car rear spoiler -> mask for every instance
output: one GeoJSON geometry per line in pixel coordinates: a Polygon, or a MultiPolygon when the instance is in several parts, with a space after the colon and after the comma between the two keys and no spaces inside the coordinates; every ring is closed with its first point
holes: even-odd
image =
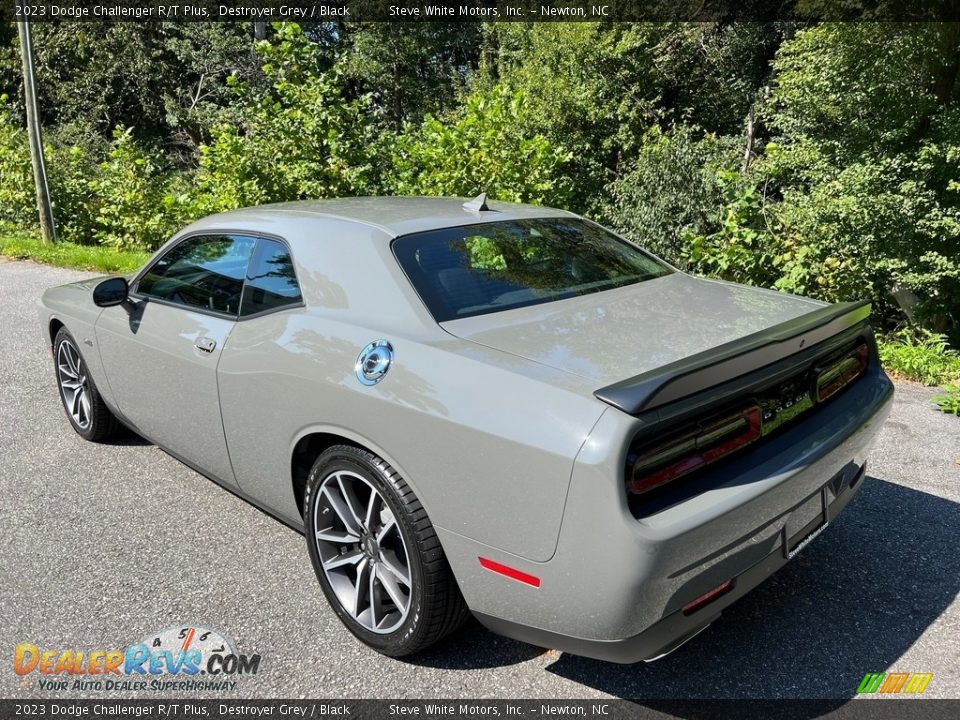
{"type": "Polygon", "coordinates": [[[871,302],[861,301],[830,305],[700,353],[682,359],[656,369],[596,390],[595,397],[630,414],[637,414],[697,393],[758,369],[813,346],[866,320],[871,312],[871,302]]]}

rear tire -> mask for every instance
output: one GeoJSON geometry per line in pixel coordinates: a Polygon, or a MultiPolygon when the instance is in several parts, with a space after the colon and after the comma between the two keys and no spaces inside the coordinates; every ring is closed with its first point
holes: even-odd
{"type": "Polygon", "coordinates": [[[53,347],[54,368],[61,400],[69,422],[80,436],[89,441],[100,442],[115,436],[121,427],[118,421],[102,399],[88,371],[88,366],[82,355],[76,342],[66,328],[61,328],[56,334],[53,347]]]}
{"type": "Polygon", "coordinates": [[[302,509],[309,553],[321,587],[336,615],[357,638],[384,655],[399,657],[416,653],[439,641],[462,625],[469,614],[433,527],[418,499],[400,475],[381,458],[357,447],[342,445],[329,448],[315,461],[307,481],[302,509]]]}

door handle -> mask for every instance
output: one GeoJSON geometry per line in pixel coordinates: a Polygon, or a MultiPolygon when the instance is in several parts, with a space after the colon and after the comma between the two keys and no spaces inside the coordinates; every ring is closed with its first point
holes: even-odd
{"type": "Polygon", "coordinates": [[[212,353],[217,344],[215,340],[207,337],[200,337],[195,342],[195,347],[202,352],[207,353],[212,353]]]}

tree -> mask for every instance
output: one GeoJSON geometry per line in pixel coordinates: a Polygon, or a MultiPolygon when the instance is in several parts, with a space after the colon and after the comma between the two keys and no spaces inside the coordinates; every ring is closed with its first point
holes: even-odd
{"type": "MultiPolygon", "coordinates": [[[[39,101],[43,126],[67,129],[70,140],[100,138],[108,143],[115,126],[132,127],[139,139],[170,144],[190,155],[204,135],[213,109],[225,105],[229,98],[225,79],[231,75],[248,78],[257,68],[250,27],[231,23],[113,23],[61,22],[34,25],[39,101]]],[[[0,91],[12,97],[22,97],[15,41],[10,41],[0,55],[0,91]]],[[[22,113],[22,104],[14,107],[22,113]]]]}
{"type": "Polygon", "coordinates": [[[429,115],[419,127],[410,126],[397,139],[392,156],[393,174],[388,182],[392,190],[400,194],[471,196],[485,191],[498,200],[565,205],[570,187],[568,178],[563,176],[563,167],[570,159],[570,154],[541,135],[527,133],[529,105],[521,92],[512,93],[500,85],[489,92],[470,94],[463,109],[442,121],[429,115]]]}
{"type": "Polygon", "coordinates": [[[916,316],[937,330],[956,329],[960,314],[960,126],[960,90],[956,80],[960,51],[960,35],[956,24],[922,24],[847,23],[822,25],[804,30],[782,48],[775,63],[776,82],[764,115],[773,136],[754,172],[774,199],[783,198],[775,207],[784,246],[782,288],[838,301],[870,296],[891,316],[891,292],[905,287],[920,300],[916,316]]]}
{"type": "Polygon", "coordinates": [[[262,60],[263,83],[245,82],[235,76],[229,82],[234,96],[230,107],[210,130],[212,141],[200,148],[199,205],[196,214],[278,201],[373,193],[380,169],[374,162],[378,146],[362,103],[346,97],[337,73],[320,71],[324,61],[320,48],[294,23],[275,25],[275,38],[257,44],[258,57],[262,60]]]}
{"type": "Polygon", "coordinates": [[[336,69],[350,85],[354,97],[369,95],[374,113],[391,129],[399,130],[404,122],[419,122],[426,114],[439,115],[454,107],[457,98],[478,66],[480,53],[481,25],[477,22],[449,23],[426,22],[422,23],[348,23],[343,26],[343,35],[339,47],[335,48],[336,69]]]}
{"type": "Polygon", "coordinates": [[[630,169],[652,124],[666,129],[686,123],[713,135],[740,134],[747,114],[769,72],[769,60],[790,29],[780,25],[661,23],[663,24],[579,23],[500,23],[489,29],[481,84],[498,82],[524,93],[532,107],[530,132],[541,133],[571,149],[574,157],[575,194],[572,205],[584,210],[595,210],[603,201],[606,186],[630,169]]]}

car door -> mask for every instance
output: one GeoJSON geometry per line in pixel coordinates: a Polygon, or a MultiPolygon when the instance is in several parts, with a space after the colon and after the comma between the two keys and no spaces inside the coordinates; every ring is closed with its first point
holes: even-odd
{"type": "Polygon", "coordinates": [[[249,235],[227,234],[194,234],[176,243],[155,260],[131,285],[130,302],[103,310],[96,324],[96,335],[105,372],[118,409],[147,438],[222,481],[235,485],[222,424],[216,370],[226,341],[236,323],[248,264],[257,240],[249,235]]]}
{"type": "Polygon", "coordinates": [[[295,518],[299,516],[297,509],[288,507],[291,495],[288,484],[278,481],[288,475],[290,463],[290,424],[285,418],[285,409],[298,401],[302,386],[297,376],[288,372],[291,357],[304,352],[299,340],[303,321],[303,299],[290,250],[282,239],[264,237],[259,240],[248,270],[241,304],[240,317],[218,370],[223,422],[236,480],[244,492],[266,506],[295,518]]]}

